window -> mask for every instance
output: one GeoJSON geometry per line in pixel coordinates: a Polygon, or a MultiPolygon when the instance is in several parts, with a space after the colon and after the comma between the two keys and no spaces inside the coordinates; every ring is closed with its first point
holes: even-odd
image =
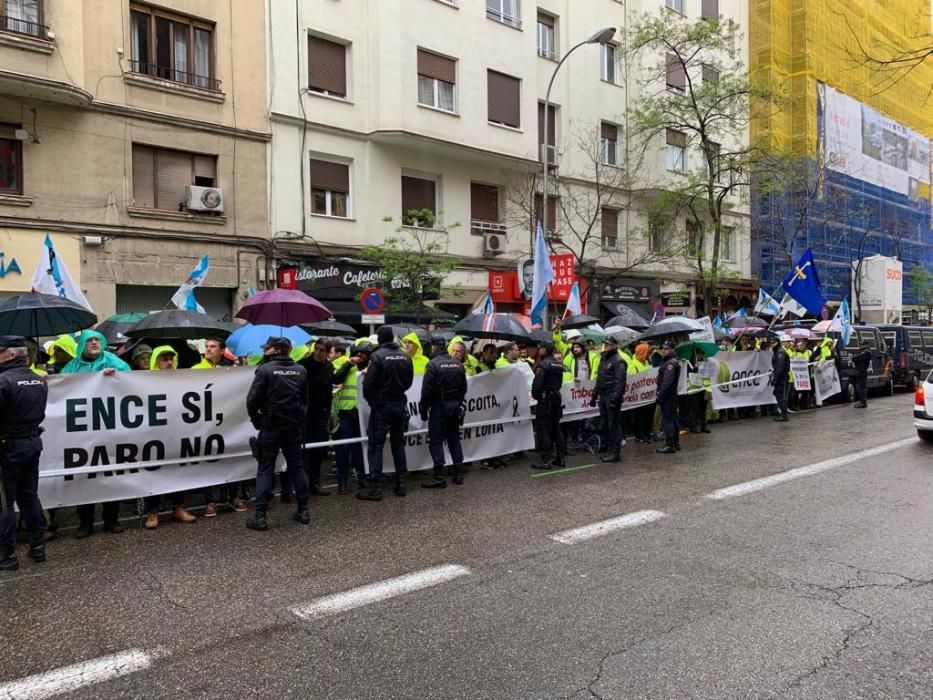
{"type": "Polygon", "coordinates": [[[686,172],[686,134],[680,131],[668,129],[666,131],[667,155],[667,169],[676,172],[686,172]]]}
{"type": "Polygon", "coordinates": [[[142,5],[131,5],[131,70],[136,73],[144,74],[175,82],[187,84],[206,89],[219,90],[220,82],[214,79],[214,69],[213,24],[208,22],[166,12],[142,5]]]}
{"type": "Polygon", "coordinates": [[[686,222],[686,251],[688,259],[696,259],[699,257],[704,257],[704,248],[701,228],[698,222],[693,220],[688,219],[686,222]]]}
{"type": "Polygon", "coordinates": [[[23,178],[22,167],[22,141],[14,138],[15,126],[0,124],[0,194],[22,195],[23,191],[22,182],[23,178]]]}
{"type": "Polygon", "coordinates": [[[656,216],[650,216],[648,223],[648,231],[650,251],[658,253],[665,253],[669,251],[670,239],[669,222],[664,217],[656,216]]]}
{"type": "Polygon", "coordinates": [[[619,164],[618,155],[618,129],[616,125],[602,121],[600,129],[600,162],[607,165],[617,166],[619,164]]]}
{"type": "Polygon", "coordinates": [[[186,196],[186,187],[192,185],[214,187],[216,182],[216,156],[199,154],[158,148],[133,143],[133,190],[134,206],[142,208],[155,209],[175,212],[183,210],[186,196]]]}
{"type": "Polygon", "coordinates": [[[610,43],[600,44],[601,75],[601,79],[612,83],[616,83],[616,46],[610,43]]]}
{"type": "Polygon", "coordinates": [[[922,331],[922,337],[923,341],[924,349],[933,349],[933,331],[922,331]]]}
{"type": "Polygon", "coordinates": [[[491,19],[516,28],[521,28],[520,9],[520,0],[486,0],[486,16],[491,19]]]}
{"type": "Polygon", "coordinates": [[[683,0],[665,0],[665,5],[666,7],[679,13],[683,14],[683,0]]]}
{"type": "Polygon", "coordinates": [[[708,65],[702,65],[702,79],[703,83],[718,83],[720,79],[720,72],[716,69],[708,65]]]}
{"type": "Polygon", "coordinates": [[[336,97],[345,98],[348,93],[347,88],[346,45],[309,34],[308,41],[308,83],[310,91],[336,97]]]}
{"type": "Polygon", "coordinates": [[[456,73],[456,61],[418,48],[417,55],[418,89],[418,103],[427,106],[450,112],[456,112],[456,97],[455,93],[456,73]]]}
{"type": "MultiPolygon", "coordinates": [[[[557,228],[557,199],[549,194],[547,208],[547,227],[545,231],[545,236],[553,236],[557,228]]],[[[532,230],[536,231],[538,222],[542,221],[543,207],[542,209],[543,199],[542,194],[535,194],[534,199],[534,209],[535,213],[534,220],[532,224],[532,230]]]]}
{"type": "Polygon", "coordinates": [[[616,249],[617,245],[618,229],[618,210],[607,208],[601,208],[601,244],[603,249],[616,249]]]}
{"type": "MultiPolygon", "coordinates": [[[[548,158],[552,161],[556,161],[556,156],[553,152],[556,142],[556,134],[557,118],[556,120],[557,107],[550,103],[548,106],[547,137],[547,143],[550,148],[548,150],[553,151],[548,158]]],[[[544,163],[544,136],[545,124],[544,120],[545,112],[545,104],[542,102],[538,102],[538,131],[539,161],[544,163]]]]}
{"type": "Polygon", "coordinates": [[[436,204],[436,182],[433,180],[403,175],[401,179],[402,197],[402,221],[404,225],[428,228],[433,227],[437,211],[436,204]]]}
{"type": "Polygon", "coordinates": [[[732,227],[722,226],[720,234],[720,256],[724,262],[735,262],[734,236],[734,230],[732,227]]]}
{"type": "Polygon", "coordinates": [[[539,12],[537,22],[537,39],[538,55],[553,60],[557,60],[557,53],[555,33],[555,17],[539,12]]]}
{"type": "Polygon", "coordinates": [[[315,159],[310,160],[309,176],[311,192],[312,213],[322,215],[344,218],[348,217],[349,183],[349,166],[345,164],[315,159]]]}
{"type": "Polygon", "coordinates": [[[701,18],[717,20],[719,19],[719,0],[702,0],[701,11],[701,18]]]}
{"type": "Polygon", "coordinates": [[[520,127],[520,92],[521,81],[517,78],[491,70],[487,70],[487,93],[488,121],[516,128],[520,127]]]}
{"type": "Polygon", "coordinates": [[[484,222],[499,223],[499,188],[494,185],[489,185],[471,182],[471,220],[475,222],[484,222]]]}
{"type": "MultiPolygon", "coordinates": [[[[721,182],[721,168],[720,163],[721,145],[714,142],[708,142],[709,157],[712,161],[713,175],[713,179],[717,182],[721,182]]],[[[707,165],[709,164],[707,160],[707,165]]]]}
{"type": "Polygon", "coordinates": [[[681,93],[685,92],[687,83],[684,65],[676,55],[668,53],[666,56],[666,82],[667,90],[681,93]]]}
{"type": "Polygon", "coordinates": [[[0,30],[29,35],[43,39],[47,39],[47,28],[42,25],[42,4],[40,0],[0,0],[0,30]]]}

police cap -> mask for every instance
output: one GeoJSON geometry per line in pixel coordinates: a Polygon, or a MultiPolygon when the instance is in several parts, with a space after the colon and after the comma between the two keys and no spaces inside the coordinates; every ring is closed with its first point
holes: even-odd
{"type": "Polygon", "coordinates": [[[6,335],[4,336],[0,336],[0,348],[15,348],[26,347],[26,339],[22,336],[6,335]]]}
{"type": "Polygon", "coordinates": [[[674,350],[676,347],[674,343],[670,341],[666,341],[662,344],[661,348],[663,349],[667,349],[674,350]]]}
{"type": "Polygon", "coordinates": [[[372,353],[374,350],[374,346],[368,341],[364,341],[356,344],[350,349],[351,356],[356,355],[362,353],[372,353]]]}
{"type": "Polygon", "coordinates": [[[262,345],[262,349],[265,350],[271,348],[281,352],[290,352],[292,347],[291,341],[287,338],[283,337],[270,336],[267,340],[265,344],[262,345]]]}
{"type": "Polygon", "coordinates": [[[431,338],[431,345],[436,347],[440,347],[442,348],[447,346],[447,342],[443,336],[436,335],[431,338]]]}

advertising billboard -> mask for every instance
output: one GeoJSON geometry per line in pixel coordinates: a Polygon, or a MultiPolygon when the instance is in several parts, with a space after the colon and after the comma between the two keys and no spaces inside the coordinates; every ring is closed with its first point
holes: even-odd
{"type": "Polygon", "coordinates": [[[931,155],[930,140],[925,136],[897,122],[874,109],[823,83],[817,83],[817,89],[822,153],[827,167],[855,178],[909,197],[914,201],[930,198],[931,168],[931,155]]]}

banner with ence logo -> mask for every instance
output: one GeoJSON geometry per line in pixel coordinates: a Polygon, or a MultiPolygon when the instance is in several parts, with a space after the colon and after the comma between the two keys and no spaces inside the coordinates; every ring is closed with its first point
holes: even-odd
{"type": "Polygon", "coordinates": [[[713,408],[718,411],[723,409],[776,404],[770,381],[772,355],[771,351],[743,351],[741,352],[721,352],[712,359],[718,364],[717,374],[712,392],[713,408]]]}
{"type": "MultiPolygon", "coordinates": [[[[534,448],[534,441],[528,387],[524,373],[517,367],[509,366],[482,373],[467,379],[466,413],[460,433],[465,462],[476,461],[534,448]]],[[[434,467],[428,449],[427,424],[420,419],[419,410],[423,375],[416,375],[412,386],[407,393],[409,420],[409,429],[405,439],[407,466],[409,471],[425,470],[434,467]]],[[[358,384],[358,393],[361,434],[366,435],[371,407],[362,397],[362,379],[358,384]]],[[[383,473],[395,472],[388,438],[383,451],[383,473]]],[[[364,456],[368,473],[369,469],[367,450],[364,444],[364,456]]],[[[451,464],[449,453],[445,448],[445,464],[451,464]]]]}

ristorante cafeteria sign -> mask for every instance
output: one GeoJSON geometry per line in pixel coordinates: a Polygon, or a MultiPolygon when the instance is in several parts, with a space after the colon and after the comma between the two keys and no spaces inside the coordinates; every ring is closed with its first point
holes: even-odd
{"type": "Polygon", "coordinates": [[[280,267],[278,271],[278,284],[279,288],[297,289],[307,292],[319,292],[328,289],[328,296],[356,299],[362,290],[372,287],[392,289],[408,287],[406,282],[396,279],[387,282],[383,271],[374,267],[361,265],[320,263],[280,267]]]}

